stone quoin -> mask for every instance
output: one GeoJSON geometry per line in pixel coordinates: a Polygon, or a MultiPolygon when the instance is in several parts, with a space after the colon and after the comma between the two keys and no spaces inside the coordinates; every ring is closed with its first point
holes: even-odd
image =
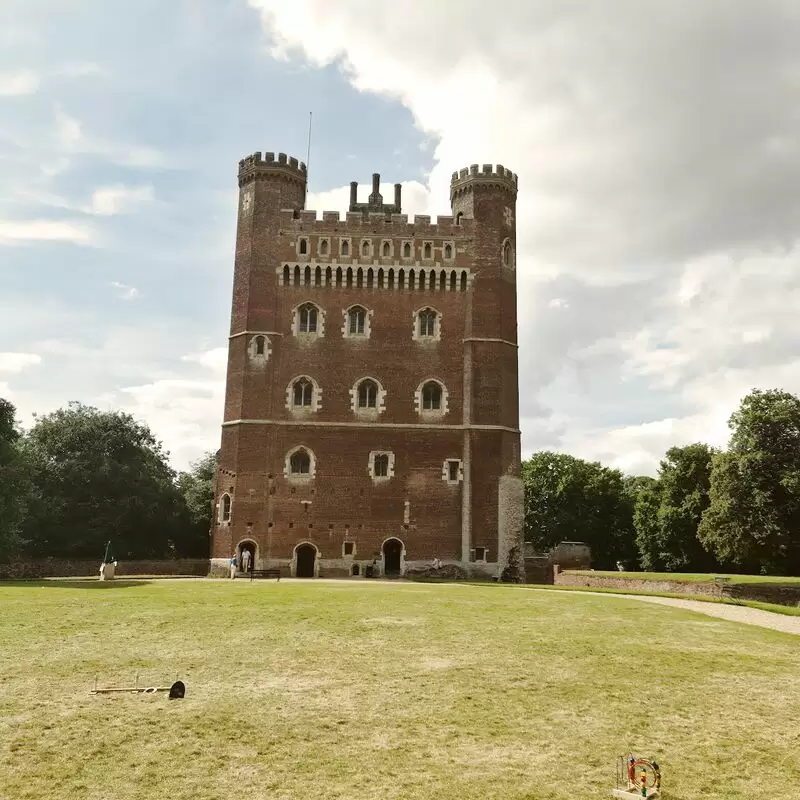
{"type": "Polygon", "coordinates": [[[395,184],[393,203],[384,203],[376,173],[367,202],[358,202],[358,184],[351,184],[350,209],[343,220],[337,212],[305,210],[307,179],[305,164],[283,154],[256,153],[238,162],[239,203],[225,405],[212,531],[212,573],[228,574],[231,556],[249,548],[255,569],[281,568],[282,574],[301,577],[334,576],[399,575],[427,567],[436,559],[474,577],[499,577],[522,544],[522,494],[518,397],[515,210],[518,176],[501,166],[476,165],[452,174],[450,197],[453,216],[407,218],[401,211],[401,184],[395,184]]]}

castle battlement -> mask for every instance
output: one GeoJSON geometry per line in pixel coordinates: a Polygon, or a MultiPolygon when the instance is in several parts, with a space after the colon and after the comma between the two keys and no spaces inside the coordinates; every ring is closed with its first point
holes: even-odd
{"type": "Polygon", "coordinates": [[[366,235],[372,232],[389,236],[406,236],[411,238],[415,235],[450,237],[461,237],[473,232],[473,219],[463,219],[457,224],[452,215],[441,215],[433,219],[428,215],[414,215],[410,222],[408,214],[395,214],[351,212],[346,212],[343,219],[339,211],[322,211],[320,219],[319,212],[312,210],[302,210],[284,209],[279,212],[279,224],[282,229],[300,232],[309,232],[366,235]]]}
{"type": "Polygon", "coordinates": [[[263,159],[261,152],[257,151],[253,154],[244,158],[239,161],[238,177],[240,185],[254,179],[260,174],[276,173],[295,178],[305,183],[307,179],[307,169],[306,164],[293,157],[289,157],[284,153],[278,153],[277,160],[273,152],[265,153],[263,159]]]}
{"type": "Polygon", "coordinates": [[[517,191],[518,175],[500,164],[495,167],[491,164],[482,165],[474,164],[468,168],[464,168],[457,172],[452,172],[450,193],[451,199],[462,191],[470,191],[476,184],[483,185],[490,185],[508,190],[516,197],[517,191]]]}

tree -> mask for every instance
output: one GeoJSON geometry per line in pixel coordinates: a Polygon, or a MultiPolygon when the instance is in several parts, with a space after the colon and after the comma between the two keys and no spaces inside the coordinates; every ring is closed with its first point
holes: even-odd
{"type": "Polygon", "coordinates": [[[213,483],[218,464],[216,454],[207,453],[192,464],[189,471],[180,473],[178,477],[178,487],[184,500],[188,517],[183,536],[176,543],[176,550],[180,556],[203,558],[208,556],[210,547],[210,531],[213,509],[213,483]]]}
{"type": "Polygon", "coordinates": [[[599,567],[612,568],[617,560],[636,561],[636,556],[631,505],[625,491],[622,474],[617,470],[606,468],[596,462],[589,462],[564,454],[545,451],[535,454],[521,466],[525,490],[525,524],[526,538],[539,550],[550,549],[563,540],[578,540],[586,543],[592,548],[593,564],[599,567]]]}
{"type": "Polygon", "coordinates": [[[703,546],[698,537],[698,529],[703,513],[709,504],[709,489],[711,465],[715,450],[702,442],[686,446],[670,448],[660,464],[658,480],[642,490],[637,499],[634,512],[634,523],[641,564],[644,569],[675,571],[707,571],[717,567],[716,561],[703,546]]]}
{"type": "Polygon", "coordinates": [[[800,574],[800,398],[780,390],[754,391],[744,398],[739,409],[730,417],[729,426],[732,431],[728,451],[715,456],[710,478],[710,504],[703,516],[699,532],[700,540],[722,561],[748,571],[789,574],[800,574]]]}
{"type": "Polygon", "coordinates": [[[167,462],[167,456],[148,428],[123,412],[105,412],[73,402],[67,407],[39,419],[26,438],[25,445],[31,470],[32,498],[24,528],[28,552],[35,556],[80,557],[102,557],[106,540],[113,540],[115,555],[121,559],[165,557],[174,551],[174,542],[187,518],[183,499],[175,483],[175,475],[167,462]]]}
{"type": "Polygon", "coordinates": [[[27,476],[24,462],[19,445],[20,435],[15,419],[15,407],[8,401],[0,397],[0,561],[5,561],[18,552],[23,542],[20,536],[20,525],[22,520],[27,492],[27,476]]]}

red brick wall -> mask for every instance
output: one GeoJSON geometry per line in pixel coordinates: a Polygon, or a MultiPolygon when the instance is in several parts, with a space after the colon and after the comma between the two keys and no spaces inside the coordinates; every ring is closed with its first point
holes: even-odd
{"type": "Polygon", "coordinates": [[[502,242],[515,234],[507,211],[514,208],[514,194],[504,184],[478,186],[472,206],[463,199],[453,203],[467,211],[461,226],[444,217],[434,225],[424,218],[348,215],[345,220],[301,211],[305,186],[284,168],[274,169],[250,165],[242,172],[229,361],[218,492],[230,491],[234,498],[231,523],[215,527],[212,557],[225,559],[243,538],[257,542],[260,558],[289,559],[298,541],[314,541],[323,558],[341,558],[344,537],[356,542],[358,558],[371,557],[391,535],[404,541],[407,560],[461,559],[463,482],[453,486],[442,479],[443,461],[463,458],[465,419],[482,426],[505,426],[512,431],[472,429],[471,487],[472,545],[487,546],[490,560],[497,561],[499,476],[519,473],[515,274],[502,266],[502,242]],[[384,411],[372,422],[352,413],[350,390],[360,378],[374,377],[386,392],[384,411]],[[447,414],[433,421],[419,418],[413,398],[422,380],[438,378],[447,388],[447,414]],[[309,375],[321,389],[321,407],[313,414],[286,409],[287,386],[298,375],[309,375]],[[313,286],[318,263],[324,279],[326,266],[373,268],[373,286],[347,286],[313,286]],[[316,476],[307,484],[297,484],[284,478],[285,453],[302,444],[316,456],[316,476]],[[295,337],[292,328],[293,309],[311,300],[324,312],[324,333],[314,339],[295,337]],[[429,305],[441,315],[441,335],[437,342],[413,341],[414,312],[429,305]],[[344,310],[357,303],[372,312],[368,340],[344,338],[344,310]],[[376,484],[368,474],[368,456],[373,449],[394,452],[394,477],[376,484]],[[254,359],[249,348],[255,334],[264,334],[270,343],[267,361],[254,359]],[[420,268],[426,269],[426,289],[408,290],[409,270],[414,269],[417,288],[420,268]],[[309,265],[312,285],[294,285],[294,268],[299,265],[303,279],[309,265]],[[472,385],[464,380],[465,351],[472,364],[472,385]],[[341,256],[340,237],[350,237],[350,255],[341,256]],[[372,241],[374,255],[361,256],[363,238],[372,241]],[[299,236],[308,237],[307,254],[297,253],[299,236]],[[393,256],[382,257],[382,241],[392,241],[393,256]],[[424,260],[424,242],[433,242],[432,261],[424,260]],[[412,259],[403,258],[403,242],[413,242],[412,259]],[[469,289],[461,292],[461,270],[469,272],[469,289]],[[329,237],[328,254],[319,254],[320,237],[329,237]],[[444,259],[445,243],[454,243],[454,259],[444,259]],[[384,288],[377,288],[377,269],[386,270],[384,288]],[[451,291],[450,270],[457,270],[458,291],[451,291]],[[437,270],[437,289],[429,289],[430,269],[437,270]],[[472,394],[471,409],[464,409],[465,384],[472,394]],[[394,270],[395,289],[387,288],[389,267],[394,270]],[[475,336],[508,341],[464,342],[475,336]],[[290,285],[284,285],[283,267],[290,265],[290,285]],[[398,289],[400,268],[404,270],[406,290],[398,289]],[[441,270],[447,273],[447,288],[440,288],[441,270]],[[404,521],[405,501],[410,504],[410,520],[404,521]]]}

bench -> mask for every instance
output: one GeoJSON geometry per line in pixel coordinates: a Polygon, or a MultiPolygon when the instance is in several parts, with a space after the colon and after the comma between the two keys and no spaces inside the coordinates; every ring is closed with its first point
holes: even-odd
{"type": "Polygon", "coordinates": [[[255,578],[275,578],[279,582],[281,575],[280,569],[272,568],[274,569],[252,570],[249,573],[251,582],[255,578]]]}

